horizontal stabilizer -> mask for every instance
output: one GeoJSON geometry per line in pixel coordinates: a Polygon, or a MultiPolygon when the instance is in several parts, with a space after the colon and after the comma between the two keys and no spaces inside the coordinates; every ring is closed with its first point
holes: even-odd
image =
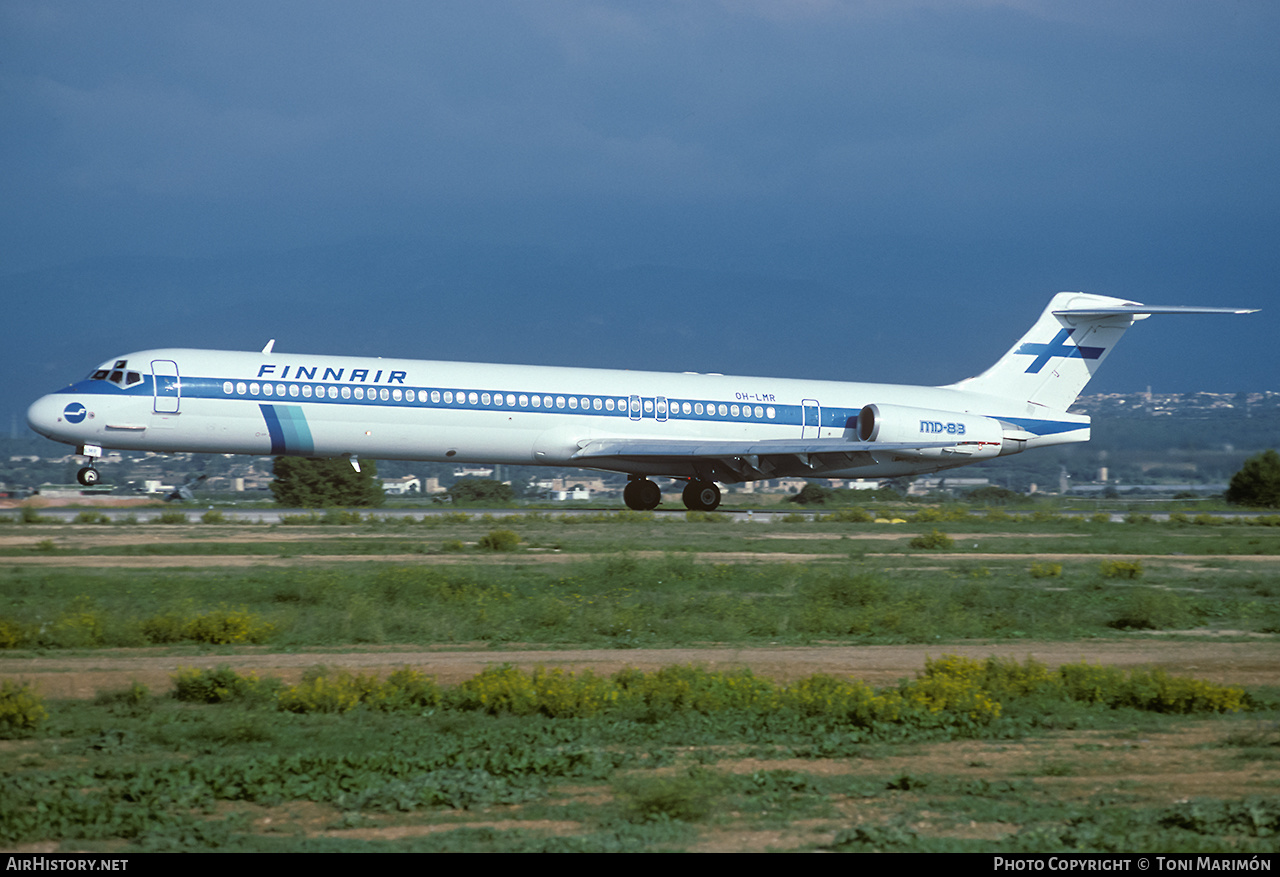
{"type": "Polygon", "coordinates": [[[1243,314],[1256,313],[1259,309],[1185,306],[1163,306],[1134,304],[1119,307],[1091,308],[1087,307],[1056,309],[1051,312],[1057,316],[1087,316],[1096,317],[1124,315],[1207,314],[1243,314]]]}
{"type": "Polygon", "coordinates": [[[1074,401],[1128,328],[1135,322],[1153,315],[1198,314],[1249,314],[1256,310],[1245,308],[1148,305],[1122,299],[1076,292],[1063,292],[1055,295],[1033,327],[994,365],[980,375],[949,385],[950,389],[993,396],[1038,409],[1065,411],[1074,401]]]}

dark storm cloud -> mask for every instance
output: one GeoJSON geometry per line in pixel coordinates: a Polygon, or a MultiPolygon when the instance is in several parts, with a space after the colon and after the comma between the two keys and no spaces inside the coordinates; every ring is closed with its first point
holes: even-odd
{"type": "MultiPolygon", "coordinates": [[[[421,338],[387,340],[386,314],[427,326],[485,313],[488,342],[516,360],[942,382],[982,369],[1055,292],[1067,287],[1162,302],[1271,305],[1277,270],[1278,11],[1274,4],[957,2],[559,3],[55,3],[12,0],[0,9],[0,160],[0,254],[35,338],[56,338],[50,351],[10,351],[74,373],[120,348],[161,343],[259,345],[268,323],[286,321],[298,346],[422,355],[421,338]],[[93,333],[68,338],[66,313],[93,307],[93,333]],[[132,296],[128,314],[94,305],[94,287],[132,296]],[[333,318],[355,302],[372,316],[364,327],[333,318]],[[902,356],[908,339],[928,354],[902,356]]],[[[1174,377],[1260,388],[1272,380],[1265,315],[1244,326],[1149,325],[1103,372],[1144,384],[1174,377]],[[1194,350],[1202,337],[1238,340],[1234,357],[1170,362],[1164,350],[1194,350]]],[[[428,355],[477,357],[474,340],[445,333],[428,355]]]]}

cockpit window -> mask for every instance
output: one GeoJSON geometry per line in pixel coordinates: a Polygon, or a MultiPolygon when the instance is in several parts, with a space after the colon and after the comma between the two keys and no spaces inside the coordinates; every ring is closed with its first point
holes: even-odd
{"type": "Polygon", "coordinates": [[[101,368],[96,370],[89,376],[89,380],[107,380],[121,387],[128,388],[140,383],[144,380],[140,372],[130,370],[126,371],[127,360],[120,360],[115,362],[113,368],[101,368]]]}

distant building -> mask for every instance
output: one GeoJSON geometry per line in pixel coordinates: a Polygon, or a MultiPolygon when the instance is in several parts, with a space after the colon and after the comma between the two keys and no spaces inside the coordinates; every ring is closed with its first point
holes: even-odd
{"type": "Polygon", "coordinates": [[[381,478],[384,492],[389,495],[401,495],[422,493],[422,481],[416,476],[408,475],[395,478],[381,478]]]}

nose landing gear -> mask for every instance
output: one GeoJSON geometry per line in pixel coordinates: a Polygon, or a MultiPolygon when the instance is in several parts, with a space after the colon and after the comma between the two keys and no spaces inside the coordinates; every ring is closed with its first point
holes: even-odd
{"type": "Polygon", "coordinates": [[[80,469],[77,474],[77,479],[82,486],[91,487],[99,483],[101,476],[94,466],[95,460],[102,456],[102,447],[95,445],[84,444],[78,447],[76,453],[86,457],[88,465],[80,469]]]}

